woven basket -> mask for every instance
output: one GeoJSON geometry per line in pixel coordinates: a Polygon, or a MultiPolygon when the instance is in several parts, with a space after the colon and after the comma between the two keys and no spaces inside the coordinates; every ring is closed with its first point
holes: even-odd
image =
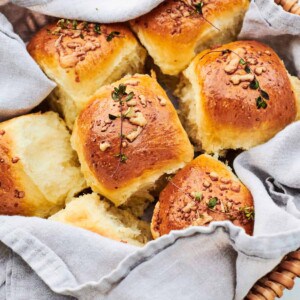
{"type": "Polygon", "coordinates": [[[297,0],[275,0],[275,4],[276,3],[282,6],[285,11],[295,14],[300,15],[300,5],[298,3],[300,2],[297,0]]]}

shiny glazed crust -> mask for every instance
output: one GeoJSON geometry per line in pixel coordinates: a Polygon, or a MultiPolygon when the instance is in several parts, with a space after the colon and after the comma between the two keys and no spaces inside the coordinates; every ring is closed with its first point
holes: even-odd
{"type": "Polygon", "coordinates": [[[146,58],[146,52],[140,45],[130,30],[124,24],[112,24],[102,25],[84,22],[77,22],[75,30],[71,22],[63,25],[51,24],[40,30],[29,43],[27,47],[30,54],[36,61],[49,78],[55,81],[58,86],[50,97],[52,106],[57,110],[64,115],[67,124],[71,129],[78,113],[85,104],[87,99],[92,96],[94,92],[102,86],[115,81],[127,74],[132,74],[142,71],[145,58],[146,58]]]}
{"type": "Polygon", "coordinates": [[[155,80],[146,75],[136,75],[131,77],[127,77],[109,86],[102,87],[89,102],[76,121],[72,137],[72,145],[77,152],[82,166],[82,170],[88,183],[94,191],[103,195],[118,205],[122,204],[131,196],[144,189],[152,188],[157,180],[165,173],[172,173],[193,159],[193,149],[175,111],[174,107],[164,91],[155,80]],[[126,156],[126,163],[120,162],[120,157],[116,157],[120,150],[120,118],[109,120],[109,114],[116,116],[120,115],[120,105],[112,99],[112,90],[121,84],[127,85],[127,92],[134,92],[134,98],[123,106],[123,113],[129,110],[132,117],[124,119],[123,124],[124,144],[121,149],[126,156]]]}
{"type": "Polygon", "coordinates": [[[195,144],[202,147],[206,152],[218,152],[223,149],[247,149],[267,141],[286,126],[296,119],[297,109],[295,93],[286,70],[282,62],[274,51],[264,44],[254,41],[237,41],[214,49],[204,51],[195,58],[182,77],[177,93],[181,99],[180,104],[186,129],[195,144]],[[259,89],[251,89],[249,85],[251,80],[239,81],[244,79],[248,76],[253,77],[254,73],[261,89],[267,92],[269,96],[266,109],[257,107],[257,99],[260,95],[259,89]],[[242,58],[246,61],[251,69],[249,74],[244,70],[245,66],[238,62],[242,58]],[[236,53],[220,53],[228,48],[236,53]],[[238,63],[235,69],[234,60],[238,63]]]}
{"type": "MultiPolygon", "coordinates": [[[[13,163],[14,158],[11,150],[12,142],[6,133],[2,136],[0,135],[0,201],[0,210],[1,214],[10,215],[31,215],[31,209],[28,200],[27,193],[24,192],[25,188],[32,190],[32,193],[40,195],[39,191],[31,183],[29,179],[24,172],[20,163],[13,163]],[[4,135],[6,135],[5,139],[4,135]]],[[[2,133],[4,129],[0,129],[2,133]]],[[[16,157],[14,161],[18,161],[16,157]]]]}
{"type": "Polygon", "coordinates": [[[235,225],[243,227],[248,234],[252,234],[253,228],[253,200],[249,191],[227,167],[221,162],[207,155],[200,155],[181,170],[172,178],[164,190],[160,194],[159,201],[156,205],[152,221],[151,228],[152,234],[155,239],[162,235],[167,234],[172,230],[178,230],[186,228],[190,226],[200,226],[207,225],[213,221],[231,220],[235,225]],[[245,214],[248,213],[248,219],[245,214]]]}
{"type": "Polygon", "coordinates": [[[172,0],[167,0],[148,14],[130,22],[133,29],[137,34],[140,40],[156,63],[161,69],[164,74],[172,75],[176,75],[181,71],[185,69],[197,53],[213,45],[227,43],[235,39],[240,30],[244,15],[249,5],[249,1],[245,0],[212,0],[200,1],[204,3],[203,10],[203,17],[196,11],[195,3],[201,2],[188,0],[184,1],[172,0]],[[204,16],[208,21],[204,20],[204,16]]]}

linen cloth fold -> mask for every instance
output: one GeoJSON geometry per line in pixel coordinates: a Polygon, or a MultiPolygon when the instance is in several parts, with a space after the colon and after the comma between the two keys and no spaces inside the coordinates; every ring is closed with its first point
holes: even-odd
{"type": "Polygon", "coordinates": [[[57,0],[11,0],[12,3],[29,8],[35,11],[45,14],[57,17],[82,20],[94,22],[107,23],[124,22],[142,15],[148,12],[165,0],[132,0],[128,1],[120,0],[84,0],[86,1],[78,0],[63,0],[65,1],[57,0]]]}
{"type": "MultiPolygon", "coordinates": [[[[113,241],[84,230],[51,221],[34,218],[0,216],[0,299],[18,300],[29,299],[118,299],[123,300],[148,299],[163,300],[192,299],[219,300],[242,299],[257,280],[277,265],[284,255],[300,247],[300,121],[289,126],[267,143],[240,154],[234,162],[235,171],[239,177],[250,190],[254,197],[256,218],[254,236],[247,236],[242,229],[235,227],[231,222],[216,222],[207,227],[194,227],[181,231],[176,231],[151,242],[141,249],[133,246],[113,241]]],[[[44,99],[54,86],[41,72],[28,55],[22,41],[15,34],[5,18],[0,16],[0,118],[8,117],[30,109],[44,99]],[[5,97],[10,93],[15,93],[13,98],[5,97]],[[26,95],[30,105],[21,96],[26,95]],[[6,110],[13,105],[15,110],[6,110]],[[19,88],[19,94],[13,90],[19,88]]],[[[299,72],[300,66],[296,56],[300,57],[298,36],[300,30],[299,17],[288,14],[274,4],[273,0],[254,0],[246,17],[240,38],[254,38],[266,40],[277,50],[292,72],[299,72]],[[283,46],[276,42],[277,36],[285,37],[287,42],[283,46]],[[274,30],[274,34],[268,34],[269,30],[274,30]]],[[[121,21],[146,12],[162,1],[132,1],[140,10],[131,11],[128,1],[85,1],[85,6],[77,0],[72,0],[72,5],[64,6],[71,1],[48,0],[20,1],[15,0],[14,3],[45,13],[72,18],[80,18],[93,21],[101,21],[110,20],[121,21]],[[109,12],[110,3],[119,3],[123,9],[109,12]],[[103,9],[87,10],[96,2],[107,6],[103,9]],[[65,12],[59,8],[69,8],[65,12]]]]}
{"type": "Polygon", "coordinates": [[[55,84],[47,78],[27,52],[25,45],[21,39],[17,35],[13,33],[11,24],[8,21],[1,13],[0,16],[0,121],[15,116],[25,113],[32,109],[45,99],[55,86],[55,84]]]}

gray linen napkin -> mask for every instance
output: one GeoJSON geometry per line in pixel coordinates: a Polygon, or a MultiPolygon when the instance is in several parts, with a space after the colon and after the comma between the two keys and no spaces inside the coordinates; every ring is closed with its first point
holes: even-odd
{"type": "Polygon", "coordinates": [[[252,192],[255,202],[256,217],[254,237],[247,236],[242,229],[236,227],[229,222],[216,222],[207,227],[194,227],[181,231],[176,231],[148,244],[141,249],[125,244],[113,241],[84,230],[38,218],[10,217],[0,216],[0,240],[3,244],[0,259],[0,294],[5,295],[7,299],[59,299],[61,295],[84,299],[171,299],[175,300],[190,299],[225,299],[242,299],[255,282],[277,265],[285,254],[300,247],[300,225],[299,214],[300,174],[300,121],[289,126],[266,144],[259,146],[239,155],[234,163],[236,173],[252,192]],[[271,199],[276,189],[276,201],[271,199]],[[292,203],[294,208],[291,214],[289,207],[292,203]],[[275,182],[282,187],[275,189],[275,182]]]}
{"type": "Polygon", "coordinates": [[[8,21],[1,13],[0,16],[0,121],[17,115],[23,114],[34,108],[36,106],[50,93],[55,86],[55,84],[46,77],[27,52],[24,43],[17,35],[13,33],[11,24],[8,21]]]}
{"type": "Polygon", "coordinates": [[[18,5],[29,8],[35,11],[45,14],[58,17],[83,20],[94,22],[106,23],[123,22],[140,16],[148,12],[165,0],[132,0],[128,1],[120,0],[84,0],[86,1],[78,0],[63,0],[65,1],[57,0],[12,0],[11,2],[18,5]]]}

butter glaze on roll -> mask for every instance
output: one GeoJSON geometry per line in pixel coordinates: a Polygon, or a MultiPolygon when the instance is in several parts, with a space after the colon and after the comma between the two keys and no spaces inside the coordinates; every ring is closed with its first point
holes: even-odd
{"type": "Polygon", "coordinates": [[[214,221],[231,220],[235,225],[243,227],[248,234],[252,234],[253,230],[254,210],[252,197],[249,191],[228,168],[221,162],[207,155],[200,155],[175,175],[161,193],[155,208],[152,220],[151,228],[153,237],[156,238],[168,233],[172,230],[178,230],[186,228],[190,226],[205,226],[214,221]]]}
{"type": "Polygon", "coordinates": [[[47,217],[62,208],[67,200],[71,198],[86,187],[85,181],[80,171],[78,160],[76,154],[72,149],[70,143],[70,135],[64,123],[56,113],[49,112],[44,114],[32,114],[23,116],[9,120],[0,124],[0,215],[17,215],[47,217]]]}
{"type": "Polygon", "coordinates": [[[90,101],[80,114],[75,124],[72,136],[72,145],[78,154],[84,176],[94,191],[103,195],[112,201],[118,206],[126,202],[129,198],[138,197],[147,197],[148,191],[162,175],[173,173],[193,159],[193,149],[171,102],[164,91],[155,80],[146,75],[136,75],[131,77],[127,77],[111,85],[101,88],[90,101]],[[119,103],[113,100],[112,95],[114,88],[118,88],[121,84],[126,86],[126,93],[135,93],[131,100],[124,103],[123,114],[128,114],[123,123],[123,130],[122,149],[124,161],[120,163],[120,147],[121,143],[120,132],[121,124],[119,103]],[[111,116],[115,117],[111,120],[111,116]]]}
{"type": "Polygon", "coordinates": [[[91,23],[64,20],[60,20],[57,24],[55,23],[48,26],[39,31],[29,43],[27,48],[29,52],[49,78],[53,80],[57,83],[57,87],[51,95],[50,100],[52,106],[63,115],[69,128],[72,128],[76,117],[86,102],[86,100],[92,96],[95,91],[105,84],[109,84],[119,79],[126,74],[132,74],[142,71],[147,52],[140,45],[132,33],[125,25],[119,24],[113,24],[103,25],[91,23]]]}
{"type": "Polygon", "coordinates": [[[176,92],[180,99],[179,103],[184,126],[195,145],[210,153],[218,153],[225,149],[242,149],[246,150],[267,141],[297,118],[297,105],[299,108],[299,88],[297,84],[298,80],[289,76],[282,61],[270,47],[255,41],[238,41],[210,50],[204,51],[198,55],[184,72],[176,92]],[[256,78],[259,84],[259,88],[251,89],[251,82],[256,78]],[[265,102],[266,107],[259,107],[257,102],[259,97],[265,102]],[[228,50],[234,51],[228,54],[228,50]],[[262,96],[269,98],[264,100],[262,96]]]}
{"type": "Polygon", "coordinates": [[[207,0],[203,1],[189,0],[182,1],[174,0],[166,0],[150,13],[130,22],[133,29],[137,34],[141,42],[146,48],[151,56],[154,60],[155,64],[159,66],[163,73],[169,75],[177,75],[186,68],[195,55],[201,51],[213,45],[227,43],[233,41],[237,36],[241,28],[243,17],[249,5],[249,0],[207,0]],[[202,10],[203,16],[199,12],[199,5],[197,10],[197,6],[200,2],[203,3],[202,10]]]}

